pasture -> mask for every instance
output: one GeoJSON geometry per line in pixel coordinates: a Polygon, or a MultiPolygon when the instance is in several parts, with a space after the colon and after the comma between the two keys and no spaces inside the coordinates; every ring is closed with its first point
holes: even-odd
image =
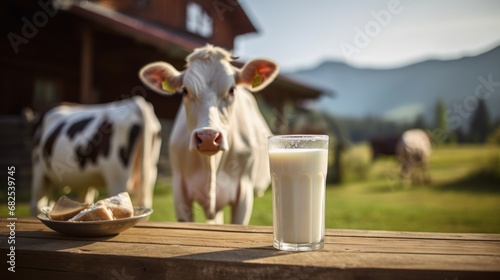
{"type": "MultiPolygon", "coordinates": [[[[328,185],[326,193],[326,227],[340,229],[390,230],[407,231],[482,233],[500,233],[500,147],[471,145],[463,146],[446,145],[435,148],[431,157],[430,170],[432,181],[431,185],[406,186],[396,179],[397,164],[393,158],[382,158],[373,164],[369,163],[369,147],[363,144],[353,147],[344,154],[345,180],[342,185],[328,185]]],[[[154,210],[151,220],[158,221],[175,221],[172,193],[169,182],[159,181],[155,189],[154,210]]],[[[269,188],[264,197],[255,199],[250,225],[272,225],[272,205],[271,192],[269,188]]],[[[26,194],[18,197],[16,216],[27,216],[29,212],[26,194]]],[[[3,191],[0,208],[2,217],[7,214],[6,195],[3,191]]],[[[204,222],[203,213],[200,207],[195,206],[195,221],[204,222]]],[[[229,209],[227,209],[225,219],[229,219],[229,209]]]]}
{"type": "MultiPolygon", "coordinates": [[[[344,162],[347,169],[345,174],[346,180],[342,185],[331,185],[327,187],[326,228],[332,228],[443,232],[469,232],[500,233],[500,148],[488,146],[441,146],[436,148],[431,158],[430,171],[432,179],[432,185],[406,186],[397,181],[392,181],[396,176],[397,164],[393,158],[383,158],[371,165],[369,161],[369,148],[364,144],[352,148],[344,155],[344,162]]],[[[157,187],[154,203],[156,209],[151,220],[174,220],[173,205],[170,188],[160,183],[157,187]]],[[[255,199],[250,225],[272,225],[272,200],[270,188],[263,197],[255,199]]],[[[195,214],[195,221],[204,222],[203,213],[198,205],[195,214]]],[[[225,211],[228,219],[229,211],[225,211]]]]}

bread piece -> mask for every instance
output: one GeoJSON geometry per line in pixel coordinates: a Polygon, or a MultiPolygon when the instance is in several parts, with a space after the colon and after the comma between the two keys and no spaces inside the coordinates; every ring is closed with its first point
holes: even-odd
{"type": "Polygon", "coordinates": [[[100,200],[96,202],[96,205],[103,205],[111,210],[115,219],[119,219],[124,218],[133,217],[134,211],[132,203],[129,194],[126,192],[122,192],[115,196],[100,200]]]}
{"type": "Polygon", "coordinates": [[[74,222],[90,221],[94,221],[113,220],[113,215],[111,211],[106,207],[103,205],[93,205],[93,206],[89,208],[82,211],[78,214],[69,220],[69,221],[74,222]]]}
{"type": "Polygon", "coordinates": [[[82,203],[72,200],[65,196],[61,196],[52,209],[48,214],[51,220],[59,220],[66,221],[91,205],[87,203],[82,203]]]}

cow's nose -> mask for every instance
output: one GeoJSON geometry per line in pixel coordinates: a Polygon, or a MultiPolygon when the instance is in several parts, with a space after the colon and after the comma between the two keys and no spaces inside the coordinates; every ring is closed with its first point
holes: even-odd
{"type": "Polygon", "coordinates": [[[202,131],[196,132],[195,135],[197,147],[199,151],[205,154],[210,155],[214,154],[219,151],[222,139],[222,136],[220,132],[212,130],[204,130],[202,131]]]}

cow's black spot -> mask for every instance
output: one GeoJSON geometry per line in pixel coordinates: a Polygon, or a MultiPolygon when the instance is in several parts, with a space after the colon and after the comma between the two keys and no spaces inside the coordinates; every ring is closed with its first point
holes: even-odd
{"type": "Polygon", "coordinates": [[[70,140],[71,139],[72,140],[76,135],[78,133],[84,130],[87,125],[94,119],[93,117],[89,117],[78,121],[71,125],[68,129],[66,133],[70,140]]]}
{"type": "Polygon", "coordinates": [[[35,148],[39,146],[41,141],[41,137],[42,131],[40,127],[37,131],[36,129],[34,136],[33,134],[33,148],[35,148]]]}
{"type": "Polygon", "coordinates": [[[43,157],[45,160],[48,166],[50,167],[49,160],[52,155],[53,151],[54,144],[58,136],[62,130],[65,124],[64,120],[54,129],[45,142],[43,146],[43,157]]]}
{"type": "Polygon", "coordinates": [[[134,124],[131,128],[129,133],[128,142],[128,146],[122,146],[119,151],[119,156],[122,163],[125,167],[127,167],[129,163],[131,154],[136,143],[141,129],[141,126],[138,124],[134,124]]]}
{"type": "Polygon", "coordinates": [[[106,119],[102,121],[97,130],[86,145],[85,144],[77,146],[75,150],[77,160],[79,164],[80,169],[84,169],[87,161],[89,161],[94,164],[96,163],[99,156],[107,157],[109,155],[111,147],[111,140],[113,132],[113,124],[106,119]]]}

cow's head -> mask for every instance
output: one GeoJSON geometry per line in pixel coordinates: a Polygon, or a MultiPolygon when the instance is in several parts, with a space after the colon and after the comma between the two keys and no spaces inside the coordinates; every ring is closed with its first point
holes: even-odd
{"type": "Polygon", "coordinates": [[[184,96],[183,101],[186,111],[188,128],[191,132],[190,150],[196,149],[203,154],[212,155],[219,151],[228,149],[227,136],[230,121],[233,113],[232,106],[234,102],[238,97],[238,90],[243,90],[238,86],[242,86],[252,91],[258,91],[264,88],[277,76],[279,66],[274,62],[267,59],[255,59],[248,62],[240,69],[230,64],[232,58],[228,52],[218,47],[209,45],[197,49],[187,57],[187,68],[181,72],[177,71],[172,65],[164,62],[157,62],[146,65],[140,71],[139,76],[146,86],[161,94],[173,94],[180,91],[184,96]]]}

